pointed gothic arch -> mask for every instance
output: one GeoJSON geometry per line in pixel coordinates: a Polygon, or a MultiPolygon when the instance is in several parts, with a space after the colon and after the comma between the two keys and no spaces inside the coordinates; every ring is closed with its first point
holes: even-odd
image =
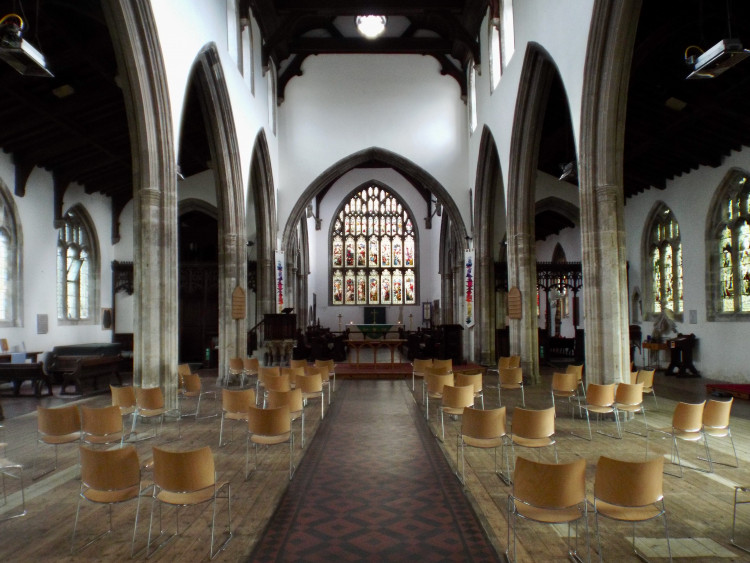
{"type": "Polygon", "coordinates": [[[235,288],[239,287],[246,292],[247,284],[244,189],[239,161],[234,155],[240,154],[230,100],[218,51],[214,42],[203,47],[196,60],[186,88],[194,81],[207,134],[216,191],[218,216],[219,322],[218,330],[219,364],[219,381],[228,371],[227,366],[229,357],[243,357],[246,352],[246,318],[236,319],[232,317],[232,296],[235,288]]]}

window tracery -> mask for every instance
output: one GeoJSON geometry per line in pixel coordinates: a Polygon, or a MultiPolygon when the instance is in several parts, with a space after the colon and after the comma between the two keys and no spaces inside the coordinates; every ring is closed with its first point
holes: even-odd
{"type": "Polygon", "coordinates": [[[668,207],[661,204],[653,213],[649,227],[648,252],[648,265],[647,274],[650,282],[647,286],[649,295],[649,302],[648,312],[653,315],[668,310],[678,317],[683,313],[683,279],[682,248],[679,225],[672,212],[668,207]]]}

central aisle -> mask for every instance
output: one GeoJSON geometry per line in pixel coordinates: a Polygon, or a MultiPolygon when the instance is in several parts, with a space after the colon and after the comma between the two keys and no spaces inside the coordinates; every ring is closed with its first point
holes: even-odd
{"type": "Polygon", "coordinates": [[[335,398],[288,490],[251,557],[251,561],[304,561],[358,560],[387,561],[413,560],[426,561],[499,561],[457,479],[452,472],[404,381],[338,381],[335,398]]]}

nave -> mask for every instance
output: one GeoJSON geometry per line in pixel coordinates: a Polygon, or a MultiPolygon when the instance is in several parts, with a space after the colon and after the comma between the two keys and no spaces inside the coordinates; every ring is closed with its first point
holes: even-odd
{"type": "MultiPolygon", "coordinates": [[[[128,558],[135,504],[126,504],[113,509],[116,532],[75,556],[69,556],[70,536],[79,487],[75,447],[60,446],[59,469],[32,483],[36,415],[32,413],[5,420],[2,440],[8,443],[6,457],[23,464],[28,515],[0,523],[3,540],[0,557],[8,561],[49,560],[122,560],[128,558]]],[[[253,553],[288,486],[288,449],[278,446],[261,453],[259,470],[244,481],[244,428],[235,427],[232,442],[219,449],[217,418],[194,421],[187,418],[182,420],[182,438],[177,440],[176,425],[168,420],[160,437],[135,444],[142,463],[148,461],[153,444],[185,449],[211,444],[220,480],[229,480],[232,487],[232,526],[234,538],[216,560],[237,561],[263,557],[260,551],[253,553]]],[[[674,561],[743,561],[747,557],[729,544],[734,486],[750,483],[747,409],[737,402],[731,423],[741,467],[735,468],[714,464],[714,474],[686,468],[684,479],[664,475],[664,491],[674,561]]],[[[466,494],[497,553],[504,553],[507,540],[507,496],[511,489],[494,474],[491,452],[466,450],[466,494]]],[[[559,459],[562,463],[582,457],[587,460],[586,480],[589,496],[592,492],[595,463],[599,455],[640,461],[645,454],[645,438],[626,433],[621,441],[595,433],[591,443],[569,433],[587,434],[585,419],[571,419],[567,404],[560,403],[556,422],[559,459]]],[[[180,521],[182,535],[151,558],[168,561],[186,557],[192,560],[208,560],[211,512],[209,504],[184,511],[180,521]]],[[[518,528],[518,561],[566,560],[565,529],[523,522],[518,528]]],[[[651,396],[645,399],[648,426],[668,427],[676,401],[665,395],[678,385],[691,384],[699,394],[696,382],[658,379],[656,386],[658,408],[651,396]]],[[[606,561],[636,560],[629,542],[631,527],[605,520],[601,530],[606,561]]],[[[334,401],[343,399],[345,386],[371,386],[378,390],[372,397],[389,397],[380,391],[397,388],[407,397],[411,394],[414,408],[420,410],[421,390],[410,394],[410,381],[338,381],[334,401]]],[[[321,446],[314,441],[321,428],[319,404],[315,402],[306,408],[306,446],[303,451],[295,441],[296,480],[300,475],[309,451],[321,446]]],[[[391,417],[384,398],[383,414],[378,424],[378,437],[393,437],[391,451],[383,451],[383,456],[398,456],[396,448],[405,423],[403,417],[391,417]]],[[[654,520],[637,526],[637,538],[648,538],[652,559],[666,554],[661,525],[654,520]]],[[[526,407],[543,408],[550,406],[550,373],[545,374],[542,384],[526,388],[526,407]]],[[[461,424],[446,417],[446,441],[439,444],[450,471],[456,466],[456,434],[461,424]]],[[[87,532],[104,525],[104,509],[84,504],[80,531],[87,532]]],[[[750,545],[750,509],[742,507],[738,511],[737,542],[750,545]]],[[[137,547],[144,547],[151,500],[141,503],[137,547]]],[[[713,459],[731,463],[731,447],[723,440],[710,442],[713,459]]],[[[684,466],[704,464],[695,458],[701,450],[691,443],[679,443],[684,466]]],[[[669,441],[651,434],[649,452],[669,457],[669,441]]],[[[497,406],[496,377],[486,376],[486,408],[497,406]]],[[[5,478],[9,494],[4,513],[15,511],[19,500],[14,480],[5,478]]],[[[505,391],[502,399],[511,416],[519,397],[505,391]]],[[[436,409],[431,408],[429,427],[437,437],[441,429],[436,409]]],[[[109,405],[109,394],[81,401],[96,406],[109,405]]],[[[640,414],[624,426],[627,430],[644,431],[640,414]]],[[[219,501],[217,535],[222,533],[225,506],[219,501]]],[[[609,433],[615,428],[612,420],[602,420],[600,429],[609,433]]],[[[45,462],[52,462],[52,448],[44,447],[45,462]]],[[[551,450],[542,452],[543,461],[554,461],[551,450]]],[[[422,426],[426,421],[417,416],[412,422],[422,426]]],[[[588,518],[594,546],[593,518],[588,518]]],[[[364,476],[350,475],[354,485],[364,476]]],[[[665,460],[666,471],[677,469],[665,460]]],[[[536,453],[521,453],[536,460],[536,453]]],[[[335,420],[325,418],[324,425],[335,420]]]]}

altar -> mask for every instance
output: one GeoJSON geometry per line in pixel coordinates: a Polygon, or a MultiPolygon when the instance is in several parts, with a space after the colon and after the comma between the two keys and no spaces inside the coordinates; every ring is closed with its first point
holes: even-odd
{"type": "Polygon", "coordinates": [[[377,352],[381,347],[388,348],[390,352],[390,364],[393,365],[395,357],[395,351],[407,341],[403,339],[381,339],[378,337],[370,337],[372,338],[362,340],[350,339],[346,341],[347,345],[355,349],[356,357],[355,364],[360,365],[360,352],[361,348],[370,348],[373,352],[373,363],[377,363],[377,352]]]}
{"type": "Polygon", "coordinates": [[[385,337],[390,330],[394,325],[392,324],[375,324],[372,323],[368,324],[356,324],[357,328],[362,332],[365,338],[376,339],[380,339],[385,337]]]}

